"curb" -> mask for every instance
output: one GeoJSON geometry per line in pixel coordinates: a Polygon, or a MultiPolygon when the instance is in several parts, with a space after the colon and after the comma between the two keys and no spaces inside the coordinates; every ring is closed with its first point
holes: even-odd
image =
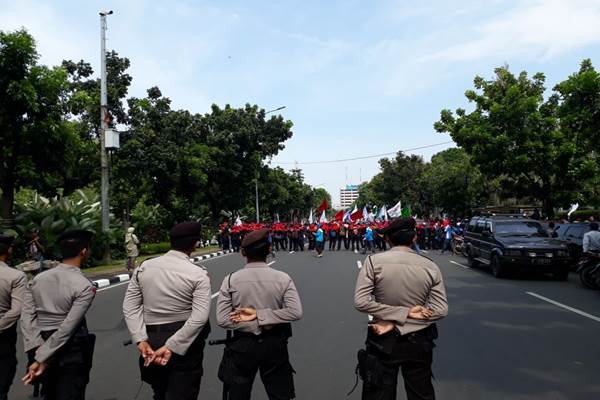
{"type": "MultiPolygon", "coordinates": [[[[91,281],[96,288],[104,288],[116,284],[128,281],[130,280],[130,276],[127,274],[121,274],[108,278],[95,280],[91,281]]],[[[221,256],[228,254],[233,253],[233,250],[226,250],[220,251],[191,258],[190,259],[191,263],[196,263],[204,260],[221,256]]]]}

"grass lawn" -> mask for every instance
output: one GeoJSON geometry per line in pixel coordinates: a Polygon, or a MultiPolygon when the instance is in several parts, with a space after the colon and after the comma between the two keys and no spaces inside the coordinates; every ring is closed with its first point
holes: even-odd
{"type": "MultiPolygon", "coordinates": [[[[97,277],[103,275],[109,275],[112,273],[116,274],[125,272],[127,260],[123,259],[124,260],[115,260],[110,264],[106,265],[102,265],[83,269],[82,271],[86,276],[90,278],[97,277]]],[[[192,254],[195,256],[214,252],[219,250],[218,246],[210,246],[208,247],[200,248],[192,254]]],[[[138,265],[147,259],[162,255],[163,253],[158,254],[139,256],[136,260],[136,265],[138,265]]]]}

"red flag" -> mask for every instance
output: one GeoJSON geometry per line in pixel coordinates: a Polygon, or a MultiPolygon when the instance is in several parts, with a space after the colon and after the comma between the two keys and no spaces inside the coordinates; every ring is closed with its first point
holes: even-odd
{"type": "Polygon", "coordinates": [[[352,221],[356,221],[361,219],[363,218],[363,214],[362,209],[359,209],[355,208],[356,212],[355,210],[351,215],[351,217],[352,221]]]}
{"type": "Polygon", "coordinates": [[[342,210],[335,214],[334,219],[341,222],[343,219],[345,214],[344,210],[342,210]]]}
{"type": "Polygon", "coordinates": [[[325,198],[319,207],[317,211],[320,213],[328,209],[328,204],[326,199],[325,198]]]}

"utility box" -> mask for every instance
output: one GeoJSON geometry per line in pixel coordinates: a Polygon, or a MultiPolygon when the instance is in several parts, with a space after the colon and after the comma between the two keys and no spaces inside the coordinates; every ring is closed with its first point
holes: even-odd
{"type": "Polygon", "coordinates": [[[108,149],[119,149],[120,147],[119,132],[111,129],[106,129],[105,132],[105,148],[108,149]]]}

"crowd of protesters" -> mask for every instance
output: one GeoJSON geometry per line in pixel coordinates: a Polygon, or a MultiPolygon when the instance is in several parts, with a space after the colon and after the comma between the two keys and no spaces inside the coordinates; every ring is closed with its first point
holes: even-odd
{"type": "MultiPolygon", "coordinates": [[[[383,237],[383,233],[389,221],[369,221],[345,222],[338,221],[323,223],[302,224],[298,223],[268,223],[264,224],[246,223],[231,226],[227,221],[221,224],[217,238],[219,246],[225,250],[239,251],[241,242],[246,234],[253,231],[266,228],[271,230],[271,239],[273,251],[316,251],[318,258],[322,256],[324,250],[335,251],[347,251],[367,253],[387,250],[388,246],[383,237]]],[[[465,224],[459,219],[455,221],[448,219],[417,220],[417,234],[414,248],[417,250],[424,249],[430,250],[451,251],[452,241],[457,235],[462,236],[465,224]]]]}

